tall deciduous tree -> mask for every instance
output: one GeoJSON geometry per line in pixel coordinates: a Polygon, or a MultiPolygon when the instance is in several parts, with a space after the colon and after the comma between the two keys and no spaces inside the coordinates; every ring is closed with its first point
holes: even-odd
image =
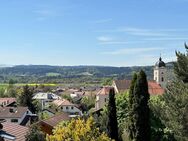
{"type": "Polygon", "coordinates": [[[148,103],[149,99],[148,84],[145,72],[141,70],[138,75],[137,79],[135,83],[134,90],[133,95],[134,93],[133,108],[133,119],[135,126],[135,131],[134,140],[137,141],[150,141],[150,112],[148,103]]]}
{"type": "Polygon", "coordinates": [[[116,110],[115,97],[115,93],[113,88],[111,88],[110,91],[109,96],[109,100],[107,108],[108,110],[108,114],[107,129],[107,133],[109,137],[116,140],[117,141],[118,141],[118,126],[117,119],[116,110]]]}
{"type": "Polygon", "coordinates": [[[184,83],[188,83],[188,47],[185,42],[185,45],[186,53],[182,53],[178,51],[177,53],[176,51],[177,60],[178,61],[174,63],[174,71],[178,79],[182,80],[184,83]]]}

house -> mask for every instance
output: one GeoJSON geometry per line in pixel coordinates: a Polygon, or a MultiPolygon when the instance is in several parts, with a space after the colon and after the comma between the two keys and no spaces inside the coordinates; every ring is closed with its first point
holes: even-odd
{"type": "Polygon", "coordinates": [[[65,88],[57,87],[57,88],[52,90],[52,92],[57,93],[55,94],[60,94],[64,92],[65,90],[65,88]]]}
{"type": "Polygon", "coordinates": [[[0,98],[0,106],[4,107],[11,106],[15,106],[16,104],[16,98],[0,98]]]}
{"type": "Polygon", "coordinates": [[[32,113],[30,111],[27,107],[0,107],[0,120],[7,120],[5,121],[10,122],[18,124],[22,124],[22,122],[24,122],[27,116],[28,115],[32,115],[32,113]]]}
{"type": "Polygon", "coordinates": [[[97,111],[103,108],[108,100],[109,94],[111,89],[115,89],[114,88],[110,86],[105,86],[107,87],[103,87],[96,95],[95,110],[97,111]]]}
{"type": "MultiPolygon", "coordinates": [[[[128,91],[131,84],[131,80],[115,80],[112,85],[114,88],[116,93],[120,93],[128,91]]],[[[148,81],[148,90],[150,95],[162,95],[164,92],[164,88],[162,88],[159,84],[154,81],[148,81]]]]}
{"type": "Polygon", "coordinates": [[[47,108],[46,108],[42,110],[43,115],[45,113],[50,117],[54,116],[58,111],[53,109],[47,108]]]}
{"type": "Polygon", "coordinates": [[[3,129],[1,130],[0,131],[0,136],[3,136],[5,141],[25,141],[25,137],[28,131],[29,131],[28,127],[22,126],[14,123],[8,122],[3,122],[2,125],[3,125],[3,129]]]}
{"type": "Polygon", "coordinates": [[[53,93],[44,93],[40,92],[36,94],[34,94],[33,99],[38,100],[40,101],[42,105],[42,109],[43,109],[48,106],[51,101],[52,103],[52,101],[57,99],[61,99],[61,97],[53,93]]]}
{"type": "Polygon", "coordinates": [[[68,113],[72,115],[82,115],[82,111],[78,108],[76,104],[74,104],[69,101],[65,99],[62,99],[58,100],[54,100],[52,103],[54,104],[64,112],[68,113]]]}
{"type": "Polygon", "coordinates": [[[43,120],[39,121],[38,125],[40,126],[42,132],[43,131],[45,133],[50,135],[51,133],[52,135],[52,131],[56,125],[57,126],[60,122],[65,121],[67,121],[71,119],[69,116],[69,114],[65,113],[60,113],[62,114],[54,115],[53,117],[43,120]]]}
{"type": "Polygon", "coordinates": [[[79,100],[84,96],[85,92],[80,91],[78,92],[74,92],[70,94],[70,97],[76,101],[79,100]]]}

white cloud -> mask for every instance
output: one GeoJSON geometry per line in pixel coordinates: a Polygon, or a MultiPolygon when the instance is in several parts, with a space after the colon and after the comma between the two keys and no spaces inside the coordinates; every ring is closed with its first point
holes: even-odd
{"type": "Polygon", "coordinates": [[[146,43],[148,41],[108,41],[104,42],[100,42],[99,44],[102,45],[117,45],[130,44],[136,44],[140,43],[138,44],[142,43],[146,43]]]}
{"type": "Polygon", "coordinates": [[[161,38],[148,38],[143,40],[150,41],[163,41],[174,40],[172,41],[177,40],[188,40],[188,37],[165,37],[161,38]]]}
{"type": "Polygon", "coordinates": [[[120,32],[125,32],[131,35],[144,36],[167,36],[169,35],[160,31],[157,31],[149,29],[134,28],[127,27],[123,27],[125,28],[120,28],[116,30],[120,32]]]}
{"type": "Polygon", "coordinates": [[[113,38],[112,37],[104,36],[99,36],[101,37],[97,37],[97,40],[100,42],[109,42],[113,41],[113,38]]]}
{"type": "Polygon", "coordinates": [[[134,54],[148,52],[153,51],[157,51],[158,50],[159,51],[164,49],[165,48],[161,48],[155,47],[157,48],[152,47],[154,48],[129,48],[121,49],[109,52],[103,52],[102,54],[117,55],[128,55],[132,54],[130,55],[134,54]]]}
{"type": "Polygon", "coordinates": [[[127,44],[131,42],[121,41],[104,41],[106,42],[101,42],[98,44],[104,45],[108,45],[121,44],[127,44]]]}

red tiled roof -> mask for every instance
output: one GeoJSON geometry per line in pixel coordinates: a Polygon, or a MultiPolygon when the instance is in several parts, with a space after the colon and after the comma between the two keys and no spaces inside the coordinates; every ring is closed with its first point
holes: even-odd
{"type": "MultiPolygon", "coordinates": [[[[162,95],[164,92],[164,90],[160,85],[153,81],[148,81],[148,90],[150,95],[162,95]]],[[[114,81],[114,82],[119,92],[127,91],[129,88],[131,84],[131,80],[118,80],[114,81]]]]}
{"type": "Polygon", "coordinates": [[[164,90],[160,85],[155,82],[151,81],[149,81],[148,84],[149,93],[152,95],[160,95],[164,94],[164,90]]]}
{"type": "Polygon", "coordinates": [[[96,94],[99,95],[108,95],[111,89],[113,89],[113,87],[107,86],[105,87],[104,87],[96,94]]]}
{"type": "Polygon", "coordinates": [[[8,133],[15,136],[16,137],[16,141],[25,141],[25,135],[26,135],[28,131],[28,127],[23,126],[13,123],[8,122],[4,122],[3,124],[2,122],[3,128],[3,130],[8,133]]]}
{"type": "Polygon", "coordinates": [[[0,107],[0,118],[21,118],[24,114],[24,113],[28,111],[28,107],[0,107]]]}
{"type": "Polygon", "coordinates": [[[16,102],[16,98],[0,98],[0,105],[6,106],[14,102],[16,102]]]}
{"type": "Polygon", "coordinates": [[[54,127],[62,121],[66,121],[70,120],[69,114],[65,113],[60,113],[62,114],[59,114],[45,120],[40,121],[51,126],[52,127],[54,127]]]}

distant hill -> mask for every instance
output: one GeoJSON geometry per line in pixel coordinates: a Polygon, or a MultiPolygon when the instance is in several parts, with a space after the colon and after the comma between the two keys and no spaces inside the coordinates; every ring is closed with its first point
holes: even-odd
{"type": "MultiPolygon", "coordinates": [[[[82,81],[89,79],[97,79],[97,80],[101,78],[112,77],[118,79],[122,79],[126,78],[127,79],[131,79],[132,73],[135,72],[140,71],[138,70],[143,69],[146,73],[148,77],[148,79],[153,79],[153,66],[144,66],[124,67],[119,67],[99,66],[59,66],[39,65],[21,65],[6,67],[6,65],[3,66],[5,67],[0,67],[0,81],[1,83],[5,82],[6,83],[11,79],[12,79],[20,83],[28,83],[32,82],[36,83],[51,82],[64,83],[65,80],[69,79],[82,79],[82,81]]],[[[170,63],[167,63],[167,67],[172,70],[173,65],[171,61],[170,63]]]]}

